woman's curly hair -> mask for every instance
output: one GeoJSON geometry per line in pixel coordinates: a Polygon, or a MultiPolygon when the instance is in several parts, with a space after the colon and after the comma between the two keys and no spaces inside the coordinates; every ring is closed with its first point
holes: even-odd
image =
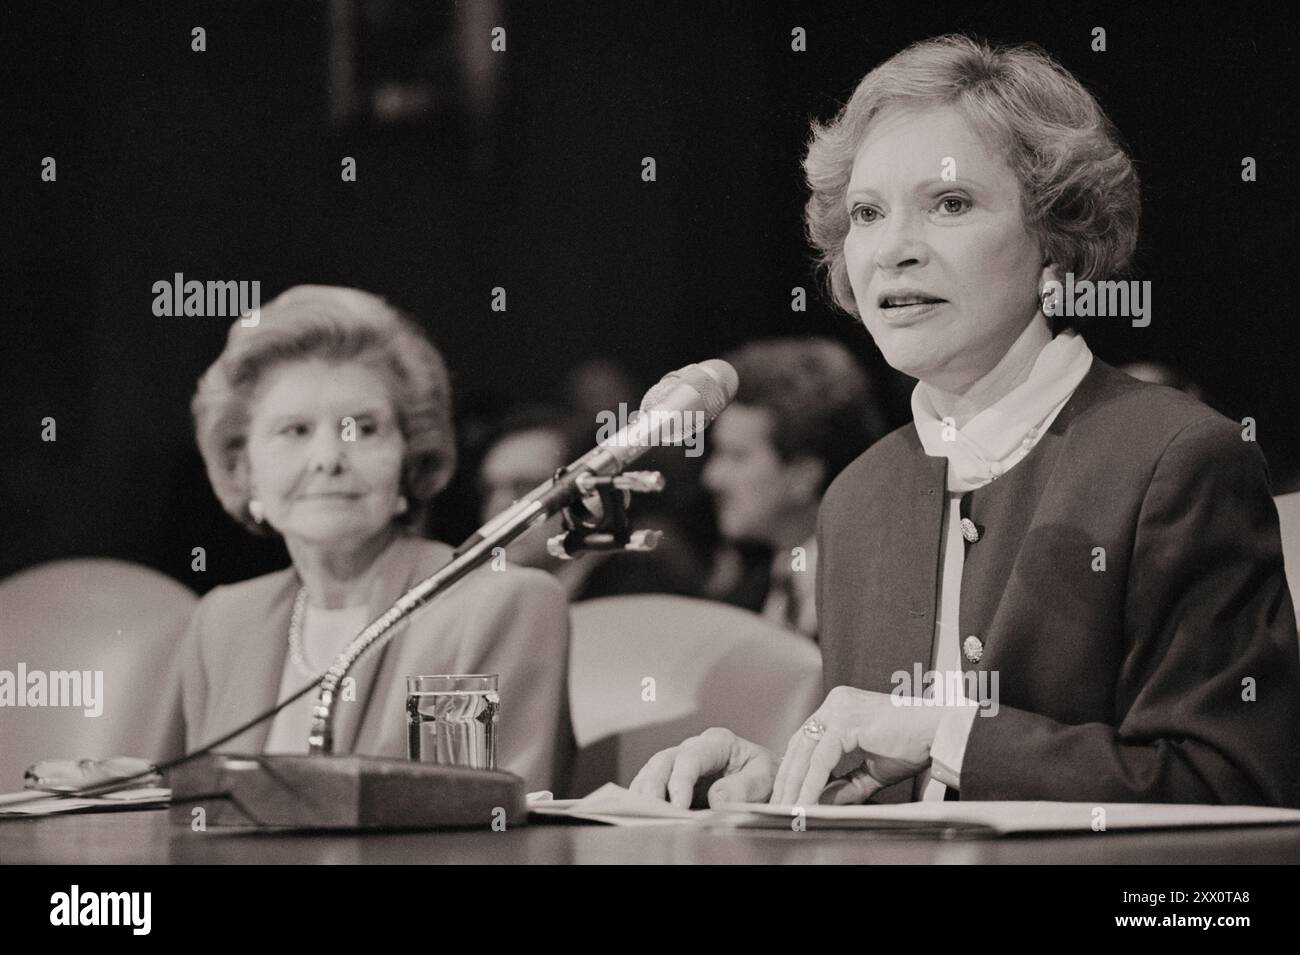
{"type": "Polygon", "coordinates": [[[851,314],[858,314],[847,274],[843,246],[850,225],[844,199],[856,155],[871,122],[886,108],[953,106],[993,145],[1000,148],[1018,180],[1027,228],[1037,237],[1046,259],[1082,281],[1110,278],[1126,269],[1136,245],[1140,208],[1137,172],[1116,131],[1091,93],[1068,71],[1034,44],[998,48],[962,35],[947,35],[916,43],[882,63],[864,77],[845,106],[829,124],[814,122],[803,166],[811,193],[805,208],[806,229],[835,303],[851,314]]]}
{"type": "Polygon", "coordinates": [[[251,401],[265,371],[281,363],[317,359],[335,363],[366,363],[385,377],[405,443],[401,490],[411,504],[400,520],[414,527],[424,518],[428,501],[448,484],[456,463],[449,376],[442,357],[414,321],[377,296],[355,289],[323,286],[300,286],[291,288],[260,309],[256,323],[245,324],[242,318],[232,323],[224,351],[200,379],[192,403],[197,442],[216,496],[229,514],[256,534],[266,532],[250,515],[246,447],[251,401]]]}

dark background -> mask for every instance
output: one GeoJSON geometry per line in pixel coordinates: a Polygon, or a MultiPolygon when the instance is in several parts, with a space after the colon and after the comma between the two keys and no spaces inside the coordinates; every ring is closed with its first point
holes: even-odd
{"type": "MultiPolygon", "coordinates": [[[[263,302],[299,282],[352,285],[380,293],[424,321],[449,362],[464,422],[524,400],[553,398],[565,370],[582,357],[612,356],[648,384],[667,370],[714,355],[749,337],[819,333],[844,340],[885,383],[886,372],[866,333],[816,291],[800,220],[804,195],[799,166],[810,117],[829,118],[868,69],[912,41],[952,30],[1041,44],[1094,91],[1131,146],[1143,181],[1143,229],[1134,277],[1153,281],[1154,321],[1143,330],[1117,319],[1095,321],[1086,339],[1110,363],[1153,357],[1189,373],[1231,418],[1254,417],[1278,492],[1296,487],[1300,453],[1295,277],[1295,17],[1290,7],[967,3],[807,4],[536,3],[508,0],[475,7],[432,2],[409,24],[398,5],[369,5],[381,25],[362,31],[356,64],[360,83],[413,68],[444,82],[422,120],[388,125],[362,116],[331,123],[329,4],[222,2],[8,6],[1,15],[5,232],[0,375],[3,403],[0,576],[48,559],[96,554],[143,562],[172,574],[199,591],[270,569],[282,559],[274,545],[252,542],[216,505],[194,447],[188,403],[198,376],[220,352],[228,320],[153,316],[151,284],[179,272],[197,280],[260,279],[263,302]],[[458,61],[454,35],[458,27],[481,43],[479,73],[458,61]],[[507,27],[507,53],[483,55],[494,25],[507,27]],[[808,312],[790,312],[790,288],[809,288],[808,312]],[[808,29],[808,52],[790,51],[791,27],[808,29]],[[340,181],[341,157],[357,158],[358,182],[340,181]],[[1258,182],[1240,181],[1242,156],[1257,158],[1258,182]],[[507,288],[508,312],[490,311],[490,289],[507,288]],[[658,182],[641,182],[641,157],[656,157],[658,182]],[[208,572],[190,572],[193,546],[206,547],[208,572]],[[1107,29],[1107,53],[1090,51],[1092,27],[1107,29]],[[57,183],[39,179],[45,155],[58,160],[57,183]],[[207,29],[207,52],[190,51],[192,27],[207,29]],[[56,418],[58,442],[40,441],[43,417],[56,418]]],[[[473,525],[462,478],[443,501],[432,531],[454,541],[473,525]]],[[[893,424],[907,421],[906,388],[886,387],[893,424]]]]}

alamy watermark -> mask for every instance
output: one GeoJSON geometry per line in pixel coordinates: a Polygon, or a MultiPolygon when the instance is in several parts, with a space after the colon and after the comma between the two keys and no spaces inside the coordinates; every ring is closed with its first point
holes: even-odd
{"type": "Polygon", "coordinates": [[[980,708],[980,716],[995,716],[999,710],[999,670],[964,671],[960,670],[948,671],[923,670],[920,663],[915,663],[912,671],[898,670],[891,674],[890,682],[893,688],[889,693],[895,706],[967,706],[980,708]]]}
{"type": "Polygon", "coordinates": [[[1073,273],[1066,273],[1064,284],[1055,280],[1047,281],[1042,291],[1042,306],[1044,314],[1049,317],[1130,317],[1133,327],[1146,327],[1151,323],[1151,281],[1109,281],[1075,280],[1073,273]]]}
{"type": "Polygon", "coordinates": [[[134,935],[149,935],[151,930],[151,911],[152,893],[148,891],[131,891],[107,892],[81,891],[79,884],[71,884],[69,891],[53,893],[50,898],[51,908],[49,919],[52,926],[130,926],[134,935]]]}
{"type": "Polygon", "coordinates": [[[617,446],[683,446],[686,457],[698,457],[702,452],[702,435],[707,422],[704,411],[658,410],[629,412],[627,403],[620,403],[617,412],[607,410],[598,412],[596,419],[597,426],[596,443],[617,446]]]}
{"type": "Polygon", "coordinates": [[[103,714],[103,670],[59,670],[53,671],[29,670],[24,662],[19,662],[16,671],[0,669],[0,707],[63,707],[82,708],[84,716],[94,718],[103,714]]]}
{"type": "Polygon", "coordinates": [[[160,280],[153,283],[153,314],[158,317],[243,317],[243,327],[256,327],[260,321],[260,281],[210,281],[186,280],[183,273],[175,273],[171,280],[160,280]]]}

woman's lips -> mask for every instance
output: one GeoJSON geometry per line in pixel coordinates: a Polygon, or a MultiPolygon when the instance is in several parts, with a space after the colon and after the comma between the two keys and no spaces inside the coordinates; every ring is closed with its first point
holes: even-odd
{"type": "Polygon", "coordinates": [[[879,311],[888,324],[909,324],[929,316],[947,303],[943,301],[934,301],[920,304],[897,306],[880,306],[879,311]]]}

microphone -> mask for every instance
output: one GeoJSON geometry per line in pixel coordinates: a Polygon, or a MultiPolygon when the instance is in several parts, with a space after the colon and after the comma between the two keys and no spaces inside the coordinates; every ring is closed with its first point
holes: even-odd
{"type": "MultiPolygon", "coordinates": [[[[617,474],[654,445],[678,445],[711,424],[734,398],[738,389],[738,375],[730,364],[720,359],[710,359],[701,363],[688,365],[666,375],[644,395],[638,414],[616,433],[563,469],[560,477],[549,479],[486,523],[457,549],[457,554],[464,552],[483,539],[518,521],[522,515],[536,516],[542,513],[536,506],[560,490],[573,487],[581,475],[608,476],[617,474]]],[[[567,504],[566,500],[545,513],[549,517],[567,504]]],[[[569,499],[571,493],[560,495],[569,499]]]]}
{"type": "Polygon", "coordinates": [[[673,371],[645,394],[638,417],[481,528],[433,575],[415,584],[351,640],[319,682],[319,694],[312,716],[308,755],[237,755],[207,752],[270,715],[266,713],[172,767],[173,813],[188,823],[188,804],[207,798],[217,799],[215,822],[235,817],[241,824],[337,829],[415,828],[480,825],[504,807],[512,820],[526,813],[522,780],[506,772],[414,763],[405,760],[333,755],[332,714],[340,683],[362,655],[390,639],[395,628],[474,569],[492,559],[492,549],[510,542],[535,524],[580,500],[589,478],[615,476],[653,444],[674,444],[708,426],[736,395],[739,380],[734,369],[722,360],[712,360],[673,371]]]}
{"type": "Polygon", "coordinates": [[[738,375],[728,363],[715,359],[673,371],[646,393],[638,418],[480,528],[458,548],[449,562],[403,594],[387,611],[361,631],[338,656],[321,683],[309,738],[310,754],[332,753],[332,706],[339,683],[360,657],[373,646],[388,639],[394,627],[473,570],[492,559],[494,548],[504,546],[531,528],[584,497],[583,478],[614,476],[648,449],[652,437],[681,440],[683,425],[673,427],[673,420],[683,421],[690,412],[692,434],[708,425],[734,399],[738,386],[738,375]]]}
{"type": "Polygon", "coordinates": [[[711,359],[701,363],[689,365],[668,374],[646,392],[637,414],[621,429],[567,468],[566,472],[584,472],[599,476],[617,474],[652,446],[680,444],[708,426],[734,398],[738,388],[738,376],[731,364],[719,359],[711,359]]]}

